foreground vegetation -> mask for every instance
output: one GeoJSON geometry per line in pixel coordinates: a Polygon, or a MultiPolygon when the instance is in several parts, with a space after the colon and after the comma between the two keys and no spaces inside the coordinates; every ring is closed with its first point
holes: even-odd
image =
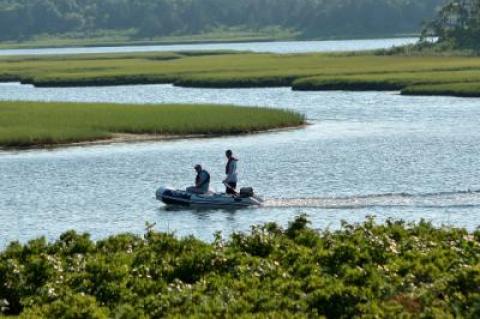
{"type": "Polygon", "coordinates": [[[287,55],[222,52],[208,52],[92,54],[67,56],[33,57],[0,57],[0,81],[19,81],[40,86],[85,86],[162,83],[173,83],[178,86],[229,88],[252,87],[291,86],[297,90],[400,90],[405,94],[437,94],[467,96],[480,96],[480,57],[470,56],[392,55],[368,53],[304,54],[291,54],[287,55]]]}
{"type": "Polygon", "coordinates": [[[274,223],[253,227],[249,234],[234,234],[226,241],[218,234],[212,243],[202,242],[192,237],[178,239],[170,234],[148,231],[144,237],[129,234],[117,235],[94,243],[87,235],[68,231],[56,241],[48,244],[44,238],[33,240],[26,244],[12,243],[0,255],[0,305],[4,314],[18,315],[22,318],[119,318],[244,317],[265,318],[294,317],[298,318],[324,316],[328,318],[378,317],[393,318],[477,318],[480,314],[479,302],[480,268],[480,232],[468,233],[465,229],[437,228],[423,221],[415,225],[392,221],[379,225],[370,220],[360,225],[344,224],[340,230],[316,232],[309,227],[305,216],[300,216],[284,230],[274,223]]]}
{"type": "Polygon", "coordinates": [[[248,133],[276,128],[299,126],[305,123],[303,115],[283,110],[260,108],[213,105],[129,105],[107,104],[66,103],[6,102],[0,102],[0,146],[22,146],[47,145],[87,141],[112,138],[117,133],[146,134],[152,134],[160,137],[172,135],[200,135],[205,136],[248,133]]]}

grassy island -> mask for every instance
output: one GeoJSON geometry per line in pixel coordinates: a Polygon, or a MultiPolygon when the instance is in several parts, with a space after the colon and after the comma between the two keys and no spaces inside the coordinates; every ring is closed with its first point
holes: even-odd
{"type": "Polygon", "coordinates": [[[290,111],[265,108],[243,107],[220,105],[132,105],[110,104],[66,103],[10,102],[0,102],[0,147],[19,147],[41,145],[49,145],[107,139],[123,134],[133,134],[137,138],[143,136],[153,139],[174,136],[213,136],[250,133],[278,128],[301,126],[306,122],[304,116],[290,111]]]}
{"type": "Polygon", "coordinates": [[[356,317],[377,318],[477,318],[480,314],[478,304],[480,296],[480,231],[470,233],[463,229],[449,228],[437,228],[426,222],[408,224],[398,221],[389,221],[380,225],[370,219],[361,224],[344,224],[340,230],[317,232],[309,227],[307,219],[301,215],[285,229],[273,223],[254,227],[249,234],[234,234],[226,240],[217,235],[213,243],[206,243],[191,237],[179,239],[171,234],[149,231],[142,237],[130,234],[117,235],[94,243],[87,235],[70,231],[63,234],[54,242],[49,243],[42,237],[26,244],[12,243],[0,254],[0,313],[27,318],[286,318],[352,318],[356,317]]]}
{"type": "Polygon", "coordinates": [[[18,81],[42,87],[92,86],[134,84],[172,83],[178,86],[220,88],[267,87],[289,86],[296,90],[400,90],[403,94],[450,95],[475,97],[480,95],[480,57],[470,56],[414,55],[389,55],[382,51],[376,52],[319,54],[275,54],[220,52],[207,52],[93,54],[58,56],[0,57],[0,81],[18,81]]]}

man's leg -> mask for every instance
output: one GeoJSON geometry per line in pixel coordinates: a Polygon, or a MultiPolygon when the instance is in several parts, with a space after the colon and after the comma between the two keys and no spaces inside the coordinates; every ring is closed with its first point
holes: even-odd
{"type": "Polygon", "coordinates": [[[200,193],[199,189],[197,187],[193,186],[189,187],[187,187],[186,191],[190,193],[192,193],[196,194],[200,193]]]}
{"type": "Polygon", "coordinates": [[[236,194],[235,189],[236,189],[237,183],[232,182],[228,182],[227,185],[231,186],[226,188],[226,193],[229,194],[236,194]]]}

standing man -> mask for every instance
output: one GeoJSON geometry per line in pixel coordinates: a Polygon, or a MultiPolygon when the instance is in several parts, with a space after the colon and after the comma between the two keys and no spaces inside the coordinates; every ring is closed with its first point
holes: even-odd
{"type": "Polygon", "coordinates": [[[235,190],[237,186],[237,164],[238,160],[234,157],[233,158],[233,154],[231,150],[227,150],[225,154],[228,160],[227,162],[225,172],[226,170],[226,178],[223,182],[226,186],[226,193],[229,194],[236,194],[235,190]]]}
{"type": "Polygon", "coordinates": [[[208,192],[209,191],[210,175],[200,164],[196,164],[194,168],[197,173],[197,175],[195,181],[195,186],[189,187],[187,188],[187,192],[200,194],[204,194],[208,192]]]}

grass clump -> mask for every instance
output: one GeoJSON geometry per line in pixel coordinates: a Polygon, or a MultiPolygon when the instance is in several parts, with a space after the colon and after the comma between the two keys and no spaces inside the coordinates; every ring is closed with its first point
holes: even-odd
{"type": "Polygon", "coordinates": [[[273,223],[253,227],[249,234],[236,233],[225,241],[219,234],[212,243],[202,242],[192,237],[179,239],[170,234],[149,231],[142,237],[130,234],[117,235],[95,242],[87,235],[70,231],[63,234],[54,242],[48,243],[43,237],[24,244],[13,242],[0,255],[0,300],[4,303],[3,313],[28,318],[79,318],[248,317],[348,318],[357,317],[380,318],[458,317],[473,318],[479,315],[478,304],[480,279],[480,232],[468,233],[465,229],[437,228],[426,222],[411,224],[390,220],[380,225],[369,219],[361,224],[343,224],[341,230],[317,232],[310,228],[305,217],[300,215],[285,229],[273,223]]]}
{"type": "Polygon", "coordinates": [[[390,81],[373,77],[367,78],[360,78],[352,76],[353,77],[334,77],[330,78],[322,77],[302,78],[297,80],[292,83],[292,89],[300,91],[318,91],[337,90],[360,91],[378,91],[399,90],[405,87],[405,83],[401,83],[400,81],[390,81]]]}
{"type": "Polygon", "coordinates": [[[443,70],[424,72],[426,71],[408,72],[386,72],[380,73],[354,74],[347,76],[320,76],[295,80],[292,84],[293,90],[347,90],[358,91],[375,90],[379,91],[386,90],[401,90],[409,86],[429,84],[443,84],[447,87],[456,83],[467,83],[480,81],[480,69],[467,70],[459,69],[460,70],[443,71],[443,70]]]}
{"type": "Polygon", "coordinates": [[[407,95],[444,95],[448,96],[469,97],[480,97],[480,82],[476,82],[472,83],[455,83],[447,84],[427,85],[423,85],[409,86],[402,90],[402,94],[407,95]]]}
{"type": "Polygon", "coordinates": [[[187,76],[183,76],[174,81],[174,85],[184,87],[213,88],[241,88],[274,87],[283,87],[290,86],[294,80],[299,75],[292,75],[276,74],[272,72],[261,74],[252,73],[242,74],[217,74],[211,73],[199,75],[199,74],[187,76]]]}
{"type": "Polygon", "coordinates": [[[221,105],[132,105],[110,104],[70,103],[5,102],[0,102],[0,146],[23,146],[46,145],[86,141],[111,138],[115,133],[170,135],[216,135],[249,133],[277,128],[298,126],[304,124],[305,120],[304,116],[290,111],[265,108],[242,107],[221,105]]]}

